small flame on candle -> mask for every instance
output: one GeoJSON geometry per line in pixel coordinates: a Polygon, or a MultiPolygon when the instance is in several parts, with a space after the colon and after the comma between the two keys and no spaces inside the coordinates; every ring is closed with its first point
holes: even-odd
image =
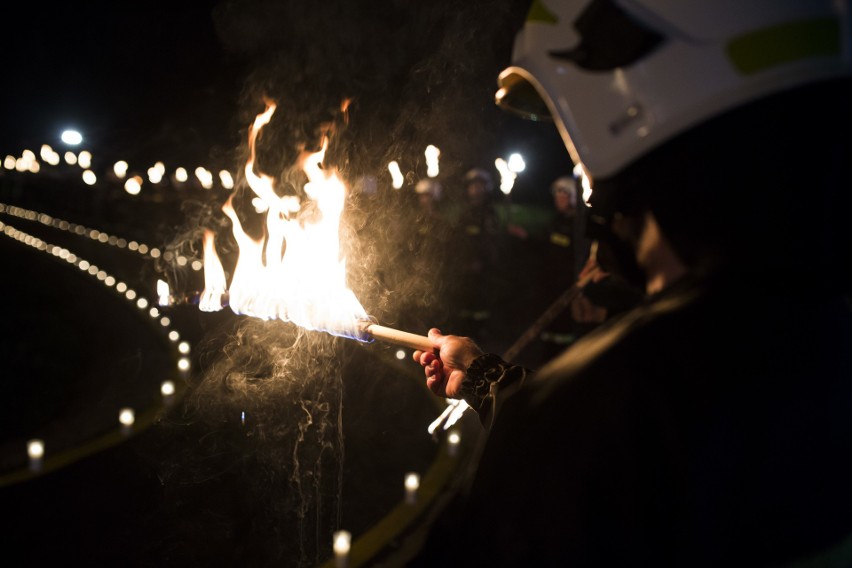
{"type": "Polygon", "coordinates": [[[433,145],[428,145],[425,151],[425,155],[427,166],[427,176],[431,178],[437,177],[439,173],[439,162],[440,150],[433,145]]]}
{"type": "Polygon", "coordinates": [[[333,535],[333,548],[336,564],[335,563],[336,568],[346,568],[348,561],[348,557],[351,546],[351,533],[344,530],[338,530],[333,535]]]}
{"type": "Polygon", "coordinates": [[[406,492],[406,503],[413,504],[416,500],[417,492],[420,485],[420,475],[417,473],[411,472],[406,474],[404,483],[406,492]]]}
{"type": "Polygon", "coordinates": [[[28,442],[27,447],[28,455],[31,460],[38,460],[42,458],[44,454],[45,449],[43,440],[38,439],[34,439],[29,441],[28,442]]]}
{"type": "Polygon", "coordinates": [[[402,173],[399,165],[397,161],[391,161],[388,165],[388,169],[391,175],[392,179],[392,187],[395,189],[400,189],[404,182],[404,177],[402,173]]]}
{"type": "Polygon", "coordinates": [[[119,422],[124,426],[128,427],[133,425],[135,421],[135,411],[131,408],[122,408],[119,413],[119,422]]]}
{"type": "Polygon", "coordinates": [[[448,444],[448,454],[454,457],[457,453],[461,438],[457,432],[454,431],[449,433],[447,440],[448,444]]]}

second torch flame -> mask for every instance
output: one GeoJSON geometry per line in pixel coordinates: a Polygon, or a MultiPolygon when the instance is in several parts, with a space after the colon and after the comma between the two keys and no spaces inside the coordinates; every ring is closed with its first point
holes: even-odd
{"type": "Polygon", "coordinates": [[[348,189],[333,168],[324,168],[322,164],[329,140],[324,136],[319,152],[303,152],[298,162],[308,179],[303,189],[310,203],[303,203],[294,195],[280,196],[274,191],[275,178],[255,172],[257,138],[260,131],[269,121],[277,106],[268,100],[266,110],[256,118],[248,134],[250,156],[245,167],[245,176],[249,186],[266,211],[266,224],[262,239],[255,239],[246,233],[230,199],[221,208],[231,221],[233,233],[239,252],[229,287],[222,263],[216,251],[214,232],[206,231],[204,245],[205,287],[199,299],[199,308],[206,311],[222,310],[222,297],[227,297],[229,307],[236,313],[264,319],[278,319],[291,322],[305,329],[325,331],[331,334],[368,341],[377,338],[414,349],[427,350],[432,348],[428,338],[375,325],[346,282],[345,260],[340,253],[339,227],[348,189]],[[310,205],[311,215],[300,215],[310,205]]]}

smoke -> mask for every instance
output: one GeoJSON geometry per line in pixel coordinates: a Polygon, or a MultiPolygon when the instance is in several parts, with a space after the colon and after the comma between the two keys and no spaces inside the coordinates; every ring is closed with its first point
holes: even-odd
{"type": "MultiPolygon", "coordinates": [[[[508,59],[507,47],[527,3],[464,2],[416,3],[393,0],[335,3],[228,0],[218,5],[213,17],[226,50],[251,62],[237,116],[244,144],[233,151],[233,171],[241,172],[248,157],[248,128],[270,98],[279,106],[258,139],[256,170],[277,178],[277,193],[304,196],[304,175],[294,167],[301,151],[318,149],[323,132],[332,136],[323,166],[337,168],[351,190],[341,223],[341,252],[346,261],[349,285],[366,310],[381,323],[420,333],[446,320],[449,308],[444,299],[453,249],[444,225],[426,216],[417,206],[412,186],[426,175],[424,148],[435,144],[443,152],[439,179],[451,200],[464,171],[494,154],[492,130],[502,118],[492,101],[497,72],[508,59]],[[402,165],[407,185],[393,189],[386,165],[394,159],[402,165]]],[[[381,382],[372,359],[353,369],[346,356],[363,345],[318,332],[305,332],[286,322],[236,318],[224,311],[220,327],[209,327],[197,353],[198,366],[184,405],[164,419],[161,429],[170,435],[200,436],[190,451],[178,446],[162,467],[161,481],[173,493],[173,517],[184,520],[183,533],[241,542],[236,558],[266,562],[271,559],[301,566],[314,565],[328,553],[331,535],[342,523],[344,474],[344,376],[358,382],[360,400],[346,399],[353,409],[378,399],[377,390],[392,396],[395,424],[400,440],[410,422],[427,445],[423,455],[431,455],[426,427],[437,411],[416,408],[397,377],[381,382]],[[214,494],[221,501],[200,515],[186,509],[196,502],[190,489],[214,494]]],[[[218,194],[206,200],[184,203],[185,226],[177,230],[159,267],[176,292],[202,289],[203,282],[169,259],[201,259],[201,233],[212,227],[223,264],[233,267],[237,250],[218,194]]],[[[240,172],[232,200],[247,233],[262,235],[264,218],[251,208],[252,193],[240,172]]]]}

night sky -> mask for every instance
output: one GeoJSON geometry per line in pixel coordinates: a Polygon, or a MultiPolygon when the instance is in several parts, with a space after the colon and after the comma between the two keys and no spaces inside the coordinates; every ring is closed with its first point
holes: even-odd
{"type": "Polygon", "coordinates": [[[0,151],[4,155],[47,142],[58,146],[58,133],[67,126],[83,130],[95,155],[149,164],[155,161],[201,163],[236,169],[243,159],[241,149],[248,124],[263,108],[263,95],[279,101],[278,133],[267,135],[281,146],[281,160],[287,156],[286,146],[315,141],[317,125],[333,114],[345,98],[351,100],[347,133],[342,137],[339,167],[352,177],[372,173],[381,176],[388,161],[398,159],[411,184],[425,173],[423,151],[429,143],[441,148],[444,181],[451,184],[473,165],[494,170],[493,159],[521,151],[528,164],[527,172],[517,180],[513,200],[547,203],[547,184],[570,169],[570,161],[553,124],[528,122],[501,111],[493,103],[497,73],[510,62],[512,38],[523,21],[528,2],[447,2],[413,3],[396,0],[333,3],[257,0],[220,0],[187,4],[158,1],[142,3],[95,2],[57,6],[37,13],[25,4],[4,9],[4,20],[17,23],[0,40],[0,52],[5,63],[0,151]]]}

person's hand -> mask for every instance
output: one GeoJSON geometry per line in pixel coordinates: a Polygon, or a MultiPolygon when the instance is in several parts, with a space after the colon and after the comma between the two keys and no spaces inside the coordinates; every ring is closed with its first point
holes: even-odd
{"type": "Polygon", "coordinates": [[[412,358],[424,367],[427,387],[436,395],[447,398],[461,399],[461,385],[467,369],[476,358],[484,353],[471,338],[452,335],[442,335],[438,329],[433,328],[428,331],[428,336],[435,349],[431,351],[415,351],[412,358]]]}
{"type": "Polygon", "coordinates": [[[592,250],[592,254],[590,254],[584,266],[578,276],[578,282],[580,287],[584,287],[589,281],[596,283],[609,276],[609,273],[603,270],[598,263],[596,252],[597,247],[595,246],[592,250]]]}
{"type": "Polygon", "coordinates": [[[593,304],[583,293],[579,293],[571,302],[570,306],[571,316],[573,320],[579,323],[602,323],[607,318],[607,312],[606,308],[593,304]]]}

